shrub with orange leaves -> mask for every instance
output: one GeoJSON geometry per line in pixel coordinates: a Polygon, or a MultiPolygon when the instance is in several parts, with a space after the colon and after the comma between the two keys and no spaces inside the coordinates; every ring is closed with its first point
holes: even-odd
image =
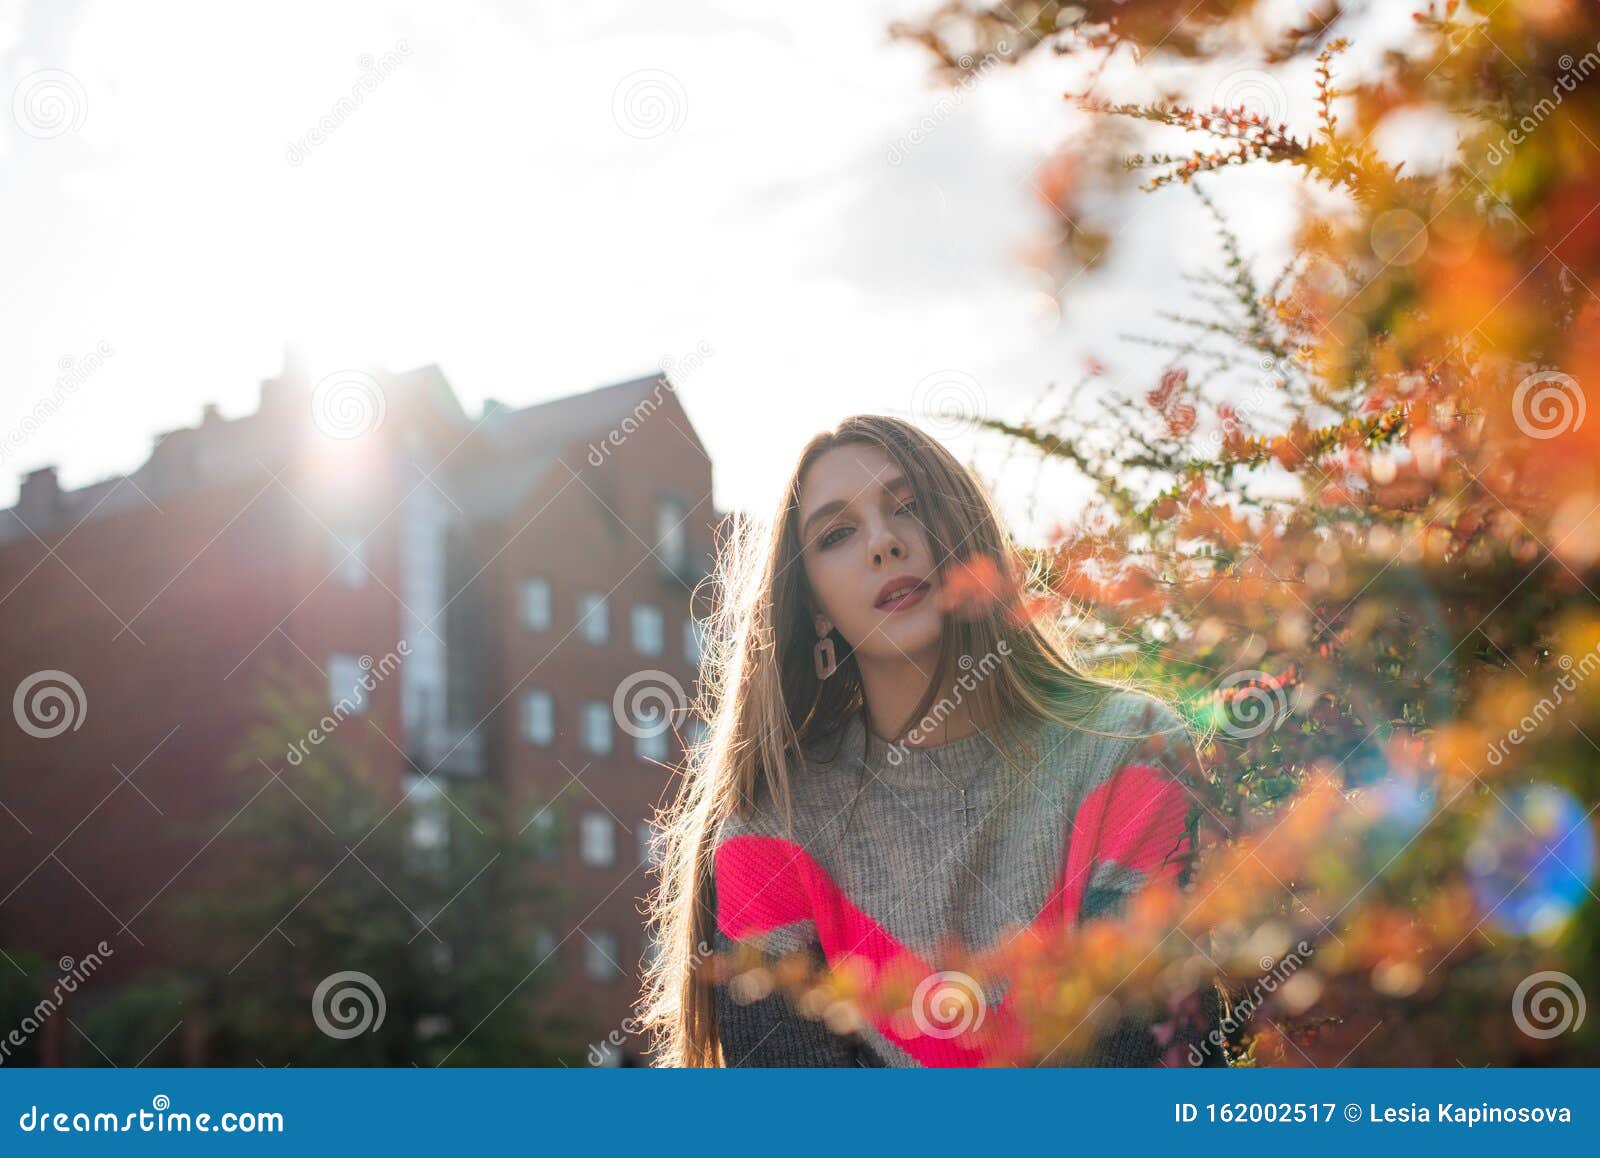
{"type": "MultiPolygon", "coordinates": [[[[985,5],[953,0],[906,34],[950,68],[1004,39],[1008,63],[1043,54],[1241,59],[1264,71],[1310,60],[1316,123],[1300,131],[1239,108],[1080,97],[1094,113],[1206,139],[1192,154],[1139,153],[1130,162],[1196,191],[1217,222],[1225,268],[1207,283],[1225,294],[1214,314],[1182,320],[1195,334],[1151,390],[1133,398],[1114,396],[1093,373],[1078,385],[1073,427],[991,419],[986,426],[1082,473],[1096,495],[1078,524],[1039,553],[1040,572],[1105,673],[1157,689],[1183,708],[1201,739],[1195,801],[1217,835],[1181,894],[1154,889],[1114,922],[1012,945],[972,968],[1006,972],[1016,1008],[1050,1040],[1081,1048],[1104,1011],[1135,1007],[1175,1025],[1195,993],[1221,976],[1234,1003],[1221,1049],[1234,1064],[1597,1064],[1600,1020],[1580,1013],[1600,992],[1600,927],[1595,814],[1600,794],[1600,425],[1585,404],[1600,378],[1600,11],[1589,3],[1483,4],[1419,0],[1412,44],[1341,80],[1341,55],[1362,32],[1365,4],[1311,4],[1295,26],[1266,32],[1266,5],[1155,0],[985,5]],[[1295,253],[1264,285],[1221,201],[1232,166],[1285,166],[1320,195],[1299,200],[1295,253]],[[1369,142],[1391,115],[1420,110],[1447,117],[1460,141],[1453,158],[1417,171],[1379,158],[1369,142]]],[[[979,575],[966,585],[973,599],[992,594],[979,575]]]]}

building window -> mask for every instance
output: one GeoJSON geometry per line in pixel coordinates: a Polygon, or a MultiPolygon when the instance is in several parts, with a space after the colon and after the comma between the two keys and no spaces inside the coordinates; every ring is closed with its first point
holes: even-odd
{"type": "Polygon", "coordinates": [[[554,702],[551,693],[544,691],[531,691],[524,694],[522,701],[522,728],[524,737],[531,743],[541,746],[550,746],[554,738],[554,702]]]}
{"type": "MultiPolygon", "coordinates": [[[[663,724],[659,731],[652,727],[640,733],[635,740],[636,753],[639,758],[650,761],[666,761],[669,749],[668,738],[668,728],[663,724]]],[[[658,715],[661,709],[657,709],[658,715]]]]}
{"type": "Polygon", "coordinates": [[[683,637],[684,656],[687,663],[695,667],[699,667],[704,651],[704,624],[692,616],[684,622],[683,637]]]}
{"type": "Polygon", "coordinates": [[[559,943],[553,931],[544,925],[535,925],[532,930],[531,950],[535,969],[547,969],[555,967],[559,964],[557,957],[559,949],[559,943]]]}
{"type": "Polygon", "coordinates": [[[519,595],[519,615],[524,626],[534,629],[545,629],[550,627],[552,622],[551,589],[549,582],[543,579],[527,579],[520,584],[519,595]]]}
{"type": "Polygon", "coordinates": [[[608,814],[601,812],[588,812],[582,817],[580,833],[581,858],[585,864],[600,867],[610,866],[615,863],[616,853],[615,824],[608,814]]]}
{"type": "Polygon", "coordinates": [[[344,714],[364,715],[366,711],[368,700],[368,693],[362,682],[370,666],[370,659],[365,667],[357,656],[346,654],[334,654],[328,662],[329,695],[330,703],[336,712],[342,710],[344,714]]]}
{"type": "Polygon", "coordinates": [[[707,731],[706,722],[701,717],[692,715],[687,717],[682,726],[682,741],[685,748],[692,750],[704,742],[707,731]]]}
{"type": "Polygon", "coordinates": [[[600,981],[613,979],[621,975],[622,970],[617,960],[620,952],[618,939],[616,934],[606,931],[585,932],[587,949],[585,954],[586,972],[590,979],[600,981]]]}
{"type": "Polygon", "coordinates": [[[661,834],[656,825],[646,819],[637,823],[636,834],[638,845],[639,864],[654,868],[659,865],[662,859],[661,834]]]}
{"type": "Polygon", "coordinates": [[[579,621],[583,637],[589,642],[595,644],[605,644],[609,637],[609,613],[606,596],[597,594],[586,594],[581,596],[578,605],[579,621]]]}
{"type": "Polygon", "coordinates": [[[410,813],[409,844],[415,863],[422,867],[442,867],[447,861],[450,832],[446,804],[441,791],[429,777],[411,777],[407,799],[410,813]]]}
{"type": "Polygon", "coordinates": [[[596,701],[587,701],[582,705],[581,728],[582,747],[588,752],[599,755],[609,754],[612,749],[612,733],[613,717],[609,704],[596,701]]]}
{"type": "Polygon", "coordinates": [[[368,575],[368,560],[369,554],[366,539],[354,533],[344,535],[336,534],[330,535],[330,563],[339,582],[348,587],[357,588],[364,586],[368,575]]]}
{"type": "Polygon", "coordinates": [[[528,825],[537,860],[543,863],[552,863],[560,860],[560,845],[559,820],[552,803],[540,807],[530,820],[528,825]]]}
{"type": "Polygon", "coordinates": [[[658,499],[656,510],[656,553],[663,566],[676,574],[683,574],[687,569],[688,558],[687,537],[687,509],[681,500],[673,498],[658,499]]]}
{"type": "Polygon", "coordinates": [[[664,630],[662,613],[659,608],[648,605],[634,605],[630,614],[632,643],[635,650],[644,655],[660,655],[664,647],[664,630]]]}

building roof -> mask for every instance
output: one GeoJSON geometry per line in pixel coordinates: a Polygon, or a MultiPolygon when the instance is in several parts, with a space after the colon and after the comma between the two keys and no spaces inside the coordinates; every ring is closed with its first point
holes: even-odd
{"type": "MultiPolygon", "coordinates": [[[[468,417],[438,366],[431,364],[401,373],[370,372],[383,388],[387,420],[458,429],[443,440],[449,462],[436,480],[472,520],[491,520],[513,513],[570,447],[602,443],[629,418],[647,415],[671,389],[663,375],[653,374],[513,410],[491,402],[477,421],[468,417]]],[[[208,406],[199,426],[171,431],[157,437],[148,459],[137,470],[67,491],[58,486],[53,466],[32,472],[25,478],[16,507],[0,513],[0,543],[61,531],[91,517],[96,519],[157,504],[167,496],[243,481],[286,463],[308,437],[312,389],[297,361],[287,355],[282,375],[263,382],[257,412],[228,420],[208,406]]]]}

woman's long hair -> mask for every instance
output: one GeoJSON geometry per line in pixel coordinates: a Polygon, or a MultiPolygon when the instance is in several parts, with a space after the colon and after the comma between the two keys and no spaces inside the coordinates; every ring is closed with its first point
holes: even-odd
{"type": "MultiPolygon", "coordinates": [[[[968,568],[1002,591],[1024,591],[1030,579],[992,501],[971,473],[941,444],[907,421],[862,414],[808,441],[781,496],[775,518],[763,529],[730,515],[718,551],[714,596],[695,712],[708,723],[704,739],[689,751],[676,799],[659,818],[663,830],[660,878],[647,907],[658,950],[646,972],[642,1019],[653,1036],[657,1066],[714,1066],[721,1063],[712,987],[706,975],[714,925],[713,854],[721,821],[732,814],[746,815],[763,794],[790,816],[790,770],[800,765],[802,747],[832,732],[865,705],[859,669],[847,645],[835,635],[839,667],[826,681],[817,679],[811,655],[817,639],[802,556],[798,510],[801,483],[812,464],[827,451],[850,443],[879,447],[899,466],[917,500],[937,569],[948,591],[953,572],[968,568]]],[[[1071,657],[1068,641],[1049,617],[1018,617],[1012,599],[979,600],[968,614],[947,611],[938,667],[901,737],[955,684],[961,657],[1005,656],[966,698],[976,725],[1015,742],[1025,719],[1080,725],[1103,700],[1109,685],[1085,676],[1071,657]]]]}

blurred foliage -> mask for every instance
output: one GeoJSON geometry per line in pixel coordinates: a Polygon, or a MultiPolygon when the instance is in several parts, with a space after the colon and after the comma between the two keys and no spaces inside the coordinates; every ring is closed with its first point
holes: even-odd
{"type": "MultiPolygon", "coordinates": [[[[196,990],[192,1004],[204,1021],[207,1065],[545,1065],[575,1046],[532,1010],[544,975],[535,973],[532,919],[547,901],[532,872],[542,838],[533,830],[521,831],[497,784],[443,778],[407,785],[377,783],[356,742],[343,734],[309,746],[298,765],[284,756],[326,709],[317,693],[280,681],[264,694],[260,721],[243,741],[230,770],[257,781],[270,771],[279,779],[227,827],[225,864],[234,866],[233,877],[209,879],[187,906],[196,958],[184,971],[196,990]]],[[[340,726],[354,732],[363,725],[353,718],[340,726]]]]}
{"type": "MultiPolygon", "coordinates": [[[[1058,1040],[1071,1050],[1121,1008],[1177,1009],[1214,975],[1226,978],[1247,1036],[1226,1048],[1234,1064],[1597,1064],[1600,1032],[1585,1006],[1600,990],[1594,810],[1600,801],[1600,424],[1585,401],[1600,377],[1600,10],[1590,3],[1419,4],[1410,42],[1343,78],[1340,65],[1368,6],[1317,5],[1291,26],[1271,27],[1268,5],[1152,0],[980,7],[957,1],[896,35],[925,44],[950,76],[1049,53],[1090,60],[1091,92],[1070,95],[1090,114],[1190,138],[1193,150],[1135,153],[1126,163],[1198,192],[1218,226],[1222,264],[1201,280],[1199,312],[1177,318],[1167,371],[1131,399],[1095,365],[1070,390],[1049,392],[1034,418],[984,424],[1093,483],[1091,506],[1036,557],[1048,586],[1099,668],[1179,702],[1202,737],[1203,770],[1192,787],[1207,841],[1199,875],[1183,894],[1146,890],[1121,924],[1099,923],[1044,946],[1016,944],[969,965],[1007,974],[1034,1038],[1016,1057],[1032,1061],[1058,1040]],[[1244,68],[1286,91],[1310,60],[1316,122],[1292,128],[1267,110],[1092,92],[1119,52],[1142,62],[1244,68]],[[1272,165],[1298,176],[1281,187],[1298,226],[1288,263],[1264,279],[1228,201],[1231,167],[1272,165]],[[1460,142],[1447,161],[1417,168],[1378,157],[1370,142],[1392,117],[1423,111],[1460,142]]],[[[1073,172],[1104,163],[1102,134],[1087,134],[1047,161],[1041,195],[1059,215],[1075,215],[1073,172]]]]}

